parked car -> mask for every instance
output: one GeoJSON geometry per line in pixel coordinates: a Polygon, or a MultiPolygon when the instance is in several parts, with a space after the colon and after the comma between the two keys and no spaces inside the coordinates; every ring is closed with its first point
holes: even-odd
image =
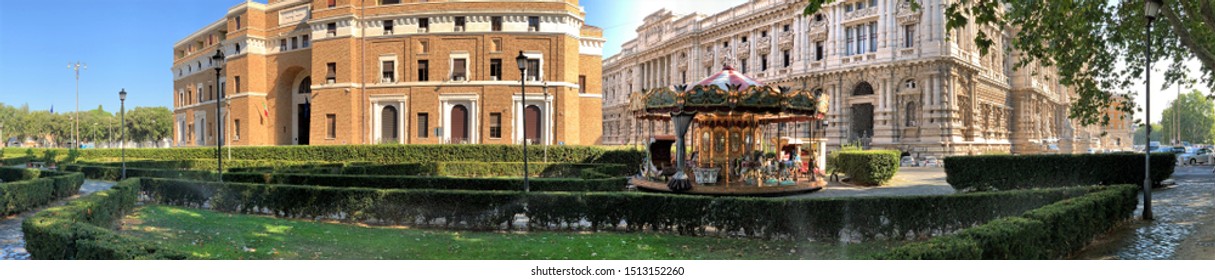
{"type": "Polygon", "coordinates": [[[903,156],[900,163],[900,167],[909,167],[916,166],[915,160],[910,156],[903,156]]]}
{"type": "Polygon", "coordinates": [[[1201,149],[1192,150],[1191,152],[1179,155],[1179,159],[1180,159],[1182,163],[1192,165],[1202,165],[1211,164],[1213,160],[1213,154],[1211,148],[1205,148],[1201,149]]]}
{"type": "Polygon", "coordinates": [[[930,167],[941,167],[942,163],[934,156],[927,156],[922,162],[921,166],[930,167]]]}

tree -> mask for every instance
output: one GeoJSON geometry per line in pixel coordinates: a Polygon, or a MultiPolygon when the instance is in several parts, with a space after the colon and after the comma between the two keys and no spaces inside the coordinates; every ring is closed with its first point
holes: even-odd
{"type": "MultiPolygon", "coordinates": [[[[1070,107],[1069,116],[1085,125],[1108,124],[1104,111],[1110,107],[1129,113],[1135,110],[1132,104],[1118,102],[1111,92],[1137,92],[1142,89],[1131,88],[1143,79],[1147,63],[1144,54],[1146,47],[1146,19],[1144,15],[1144,1],[1072,0],[956,0],[946,5],[944,13],[948,30],[956,30],[972,24],[982,26],[1012,26],[1025,31],[1011,33],[1010,48],[1023,54],[1013,65],[1018,68],[1033,64],[1055,68],[1058,72],[1059,82],[1074,89],[1079,97],[1070,107]]],[[[1215,89],[1212,71],[1215,67],[1215,6],[1211,0],[1168,0],[1152,30],[1153,62],[1168,62],[1163,88],[1178,83],[1194,83],[1193,79],[1186,76],[1185,62],[1194,58],[1201,63],[1202,78],[1208,88],[1215,89]]],[[[1002,34],[987,34],[983,28],[975,28],[972,34],[961,33],[954,40],[973,40],[985,56],[994,45],[993,37],[1002,34]]],[[[816,14],[822,6],[840,0],[809,0],[804,14],[816,14]]],[[[906,0],[915,8],[920,8],[920,0],[906,0]]]]}
{"type": "MultiPolygon", "coordinates": [[[[1144,136],[1145,130],[1143,126],[1139,125],[1134,132],[1133,138],[1134,138],[1133,145],[1145,145],[1144,136]]],[[[1162,133],[1162,128],[1161,124],[1157,123],[1158,124],[1152,124],[1152,132],[1151,137],[1152,141],[1158,141],[1161,143],[1166,143],[1163,141],[1161,141],[1162,133]]]]}
{"type": "Polygon", "coordinates": [[[1161,123],[1163,127],[1161,142],[1171,144],[1180,130],[1180,141],[1185,141],[1196,144],[1201,143],[1211,143],[1215,138],[1215,103],[1204,97],[1202,93],[1196,90],[1178,96],[1177,100],[1163,111],[1161,123]]]}

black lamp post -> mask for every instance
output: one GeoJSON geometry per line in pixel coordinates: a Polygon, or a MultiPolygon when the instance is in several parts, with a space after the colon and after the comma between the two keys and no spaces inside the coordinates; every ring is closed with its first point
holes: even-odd
{"type": "Polygon", "coordinates": [[[212,63],[215,67],[216,78],[215,79],[217,87],[216,117],[215,117],[217,136],[216,140],[217,148],[216,152],[218,181],[222,182],[223,165],[222,161],[223,129],[222,107],[221,105],[223,101],[223,89],[219,87],[220,73],[222,70],[225,56],[221,50],[217,50],[216,54],[211,57],[212,63]]]}
{"type": "Polygon", "coordinates": [[[1145,140],[1145,181],[1143,187],[1143,191],[1144,209],[1142,215],[1143,220],[1154,220],[1151,208],[1151,191],[1152,183],[1150,169],[1151,148],[1150,141],[1151,126],[1150,117],[1150,99],[1151,85],[1150,81],[1152,58],[1152,38],[1151,33],[1153,21],[1158,17],[1160,9],[1163,4],[1163,0],[1147,0],[1145,3],[1145,14],[1147,23],[1146,64],[1147,64],[1146,79],[1145,105],[1146,109],[1145,123],[1146,127],[1145,140]]]}
{"type": "Polygon", "coordinates": [[[126,180],[125,148],[125,133],[126,129],[125,124],[125,101],[127,94],[123,88],[119,93],[120,101],[120,121],[121,123],[120,128],[122,135],[120,140],[122,168],[121,175],[121,179],[126,180]]]}
{"type": "Polygon", "coordinates": [[[516,59],[521,76],[521,97],[522,119],[521,119],[523,135],[523,152],[524,172],[523,176],[524,182],[524,192],[530,192],[529,183],[528,159],[527,144],[528,140],[526,134],[527,130],[526,123],[526,97],[525,86],[526,81],[525,77],[528,69],[527,62],[527,58],[521,50],[516,58],[516,59]]]}

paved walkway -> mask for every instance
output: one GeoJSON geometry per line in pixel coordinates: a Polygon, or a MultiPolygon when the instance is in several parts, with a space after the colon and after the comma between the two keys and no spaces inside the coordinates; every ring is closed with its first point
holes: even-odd
{"type": "Polygon", "coordinates": [[[1178,167],[1172,178],[1177,184],[1169,187],[1153,190],[1152,196],[1154,221],[1145,221],[1138,218],[1142,216],[1142,200],[1135,212],[1136,218],[1097,240],[1087,248],[1078,253],[1075,257],[1079,259],[1123,259],[1146,260],[1185,259],[1215,259],[1215,174],[1211,174],[1211,166],[1178,167]]]}
{"type": "Polygon", "coordinates": [[[903,196],[926,195],[946,195],[955,193],[954,189],[946,182],[946,175],[943,168],[937,167],[902,167],[887,185],[879,187],[872,187],[854,186],[837,182],[832,182],[824,189],[817,192],[794,196],[798,198],[805,197],[847,197],[870,196],[903,196]]]}
{"type": "MultiPolygon", "coordinates": [[[[29,255],[24,246],[23,234],[21,230],[21,225],[24,219],[45,208],[45,207],[38,209],[34,210],[10,217],[5,217],[0,220],[0,260],[19,260],[28,259],[29,255]]],[[[80,195],[75,196],[53,203],[46,207],[50,207],[62,205],[67,201],[72,200],[84,195],[111,188],[116,183],[105,181],[86,180],[81,188],[80,195]]]]}

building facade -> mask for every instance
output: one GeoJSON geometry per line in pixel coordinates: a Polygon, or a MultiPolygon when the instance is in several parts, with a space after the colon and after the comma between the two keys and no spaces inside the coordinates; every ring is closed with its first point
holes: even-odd
{"type": "Polygon", "coordinates": [[[459,1],[386,0],[271,0],[267,3],[246,2],[227,9],[226,16],[174,44],[174,143],[178,146],[214,145],[217,138],[216,119],[223,119],[224,145],[295,145],[484,143],[497,144],[540,143],[544,144],[589,145],[601,143],[601,105],[602,29],[584,24],[586,14],[575,0],[459,1]],[[210,57],[221,49],[227,58],[218,80],[210,57]],[[528,72],[520,71],[515,59],[521,53],[527,58],[528,72]],[[223,117],[216,118],[216,100],[223,94],[223,117]],[[525,99],[520,83],[526,83],[525,99]]]}
{"type": "MultiPolygon", "coordinates": [[[[797,0],[753,0],[713,15],[676,14],[664,9],[650,14],[637,30],[639,37],[624,43],[620,53],[607,59],[604,65],[604,126],[605,144],[631,144],[640,140],[651,124],[631,118],[628,111],[629,95],[653,88],[695,82],[727,64],[764,83],[820,91],[831,97],[826,132],[830,148],[853,142],[876,148],[898,149],[921,155],[955,155],[997,153],[1040,153],[1082,151],[1092,148],[1100,127],[1080,127],[1067,118],[1067,110],[1075,94],[1053,77],[1053,69],[1033,64],[1013,70],[1019,54],[1006,52],[1014,28],[985,28],[996,44],[983,56],[973,42],[979,27],[973,26],[947,31],[944,10],[952,0],[921,0],[921,9],[915,9],[905,0],[849,0],[826,5],[815,15],[802,15],[806,2],[797,0]]],[[[795,131],[810,131],[804,124],[795,131]]],[[[1130,139],[1128,132],[1115,138],[1130,139]]]]}

